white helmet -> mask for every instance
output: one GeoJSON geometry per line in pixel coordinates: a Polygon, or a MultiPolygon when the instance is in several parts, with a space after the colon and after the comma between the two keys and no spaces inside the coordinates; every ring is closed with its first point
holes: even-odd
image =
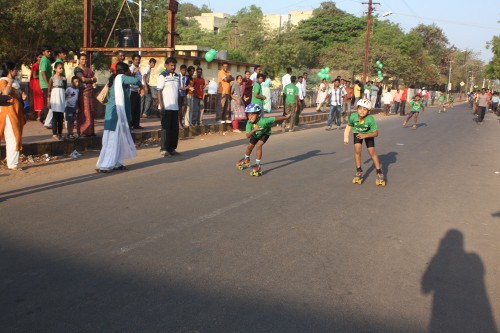
{"type": "Polygon", "coordinates": [[[357,106],[361,106],[369,110],[371,110],[372,106],[372,104],[370,100],[366,99],[361,99],[357,102],[357,106]]]}

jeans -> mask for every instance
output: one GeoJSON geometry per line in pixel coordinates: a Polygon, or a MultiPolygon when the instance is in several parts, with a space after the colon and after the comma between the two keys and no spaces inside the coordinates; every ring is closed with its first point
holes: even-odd
{"type": "Polygon", "coordinates": [[[393,113],[397,114],[398,113],[401,102],[394,102],[394,106],[393,113]]]}
{"type": "Polygon", "coordinates": [[[295,125],[299,125],[300,120],[299,116],[300,118],[301,113],[305,107],[305,102],[304,100],[300,100],[298,106],[297,105],[297,110],[295,114],[295,125]]]}
{"type": "Polygon", "coordinates": [[[173,152],[177,147],[178,143],[179,131],[178,110],[165,110],[161,112],[161,132],[160,145],[162,151],[173,152]]]}
{"type": "Polygon", "coordinates": [[[403,116],[405,115],[406,101],[407,100],[401,100],[400,109],[399,108],[400,112],[400,115],[403,116]]]}
{"type": "Polygon", "coordinates": [[[202,98],[198,98],[195,96],[194,98],[193,96],[192,113],[192,117],[191,117],[193,126],[194,125],[201,125],[202,119],[203,110],[202,107],[203,100],[202,98]]]}
{"type": "Polygon", "coordinates": [[[141,97],[141,114],[146,116],[150,116],[151,115],[152,97],[151,90],[149,94],[145,94],[142,96],[141,97]]]}
{"type": "Polygon", "coordinates": [[[331,105],[328,119],[327,126],[330,127],[331,127],[332,124],[335,117],[336,119],[336,123],[339,128],[341,124],[341,112],[342,106],[340,105],[331,105]]]}
{"type": "Polygon", "coordinates": [[[482,122],[484,119],[487,108],[486,106],[482,107],[484,106],[478,106],[478,115],[479,119],[478,117],[478,122],[482,122]]]}

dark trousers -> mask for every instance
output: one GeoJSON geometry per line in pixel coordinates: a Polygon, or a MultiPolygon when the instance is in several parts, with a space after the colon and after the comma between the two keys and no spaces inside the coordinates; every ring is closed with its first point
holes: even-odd
{"type": "Polygon", "coordinates": [[[394,102],[394,114],[397,114],[399,110],[401,102],[394,102]]]}
{"type": "Polygon", "coordinates": [[[286,116],[287,115],[286,108],[286,96],[284,92],[283,95],[283,116],[286,116]]]}
{"type": "Polygon", "coordinates": [[[478,115],[479,119],[478,117],[478,122],[482,122],[484,119],[487,107],[478,106],[478,115]]]}
{"type": "Polygon", "coordinates": [[[301,113],[305,107],[305,102],[304,100],[300,100],[298,105],[297,110],[295,114],[295,125],[299,125],[300,121],[299,121],[301,113]]]}
{"type": "Polygon", "coordinates": [[[178,144],[179,130],[179,122],[178,118],[179,110],[166,110],[161,112],[161,134],[160,143],[162,151],[172,152],[176,149],[178,144]]]}
{"type": "Polygon", "coordinates": [[[132,116],[131,123],[131,127],[139,127],[140,125],[141,105],[141,98],[138,92],[131,92],[130,96],[131,108],[131,118],[132,116]]]}
{"type": "Polygon", "coordinates": [[[403,116],[405,115],[406,101],[407,100],[401,100],[400,109],[400,115],[403,116]]]}
{"type": "Polygon", "coordinates": [[[39,119],[42,124],[44,124],[46,118],[49,111],[48,104],[47,106],[48,94],[48,88],[42,88],[43,96],[43,106],[42,110],[40,114],[40,118],[39,119]]]}
{"type": "Polygon", "coordinates": [[[53,112],[52,123],[51,121],[52,127],[52,131],[53,135],[62,135],[63,124],[64,118],[64,113],[62,112],[53,112]]]}

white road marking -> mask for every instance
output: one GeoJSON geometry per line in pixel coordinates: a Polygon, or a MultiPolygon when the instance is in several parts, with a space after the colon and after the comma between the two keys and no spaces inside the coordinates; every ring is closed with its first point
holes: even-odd
{"type": "Polygon", "coordinates": [[[133,243],[127,246],[123,247],[116,251],[113,251],[114,254],[121,255],[136,249],[143,247],[160,239],[167,235],[169,233],[175,232],[204,222],[211,219],[221,215],[226,212],[244,205],[250,202],[260,198],[271,193],[271,191],[267,191],[256,195],[254,195],[226,206],[203,215],[191,221],[175,226],[169,227],[164,231],[158,234],[151,236],[139,241],[133,243]]]}

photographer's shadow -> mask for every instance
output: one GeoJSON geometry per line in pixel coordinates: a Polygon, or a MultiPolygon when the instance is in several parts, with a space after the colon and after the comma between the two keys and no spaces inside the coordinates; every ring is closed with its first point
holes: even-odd
{"type": "Polygon", "coordinates": [[[498,333],[493,316],[484,281],[485,269],[479,256],[474,253],[468,253],[464,251],[464,244],[463,235],[460,231],[453,229],[448,231],[439,246],[438,251],[431,261],[422,278],[421,285],[423,294],[433,294],[432,315],[429,326],[429,333],[466,332],[498,333]]]}

